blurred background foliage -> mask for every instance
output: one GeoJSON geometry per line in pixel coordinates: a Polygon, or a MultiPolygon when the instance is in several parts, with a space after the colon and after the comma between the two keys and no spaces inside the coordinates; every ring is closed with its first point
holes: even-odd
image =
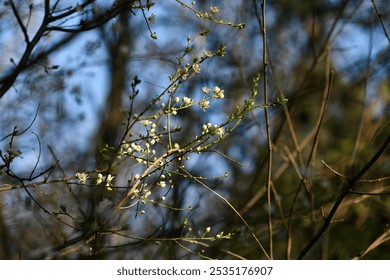
{"type": "MultiPolygon", "coordinates": [[[[174,187],[167,197],[170,206],[184,210],[191,205],[193,209],[176,211],[150,204],[140,205],[145,215],[132,209],[114,217],[109,206],[111,200],[118,200],[122,196],[115,193],[96,194],[107,191],[68,183],[60,178],[74,178],[75,173],[105,168],[106,163],[101,154],[101,147],[117,147],[124,130],[123,124],[130,104],[131,84],[136,76],[140,79],[134,112],[140,111],[169,84],[168,76],[176,71],[177,59],[187,47],[187,36],[194,38],[190,57],[202,56],[204,50],[216,50],[221,43],[227,45],[224,57],[207,60],[201,66],[201,72],[181,85],[176,95],[199,99],[203,94],[201,88],[218,86],[225,91],[225,98],[205,112],[195,107],[179,113],[175,118],[182,131],[173,134],[175,143],[187,143],[204,123],[221,123],[253,92],[253,78],[263,71],[260,1],[196,1],[194,9],[210,13],[210,6],[219,7],[215,17],[231,23],[246,23],[245,28],[234,28],[199,17],[176,1],[130,1],[125,6],[123,1],[93,1],[84,8],[75,1],[2,1],[0,8],[0,79],[2,88],[28,47],[14,9],[26,26],[31,40],[38,31],[44,15],[46,2],[58,13],[78,9],[69,19],[53,23],[58,29],[49,29],[43,34],[17,78],[0,98],[0,146],[3,156],[11,151],[17,155],[12,163],[15,173],[25,177],[53,168],[30,182],[31,187],[26,189],[6,172],[6,163],[1,164],[0,179],[0,259],[34,259],[38,258],[71,259],[95,258],[110,259],[166,259],[231,258],[262,259],[266,258],[242,221],[227,204],[194,180],[180,176],[174,176],[174,187]],[[204,240],[197,242],[184,242],[184,236],[202,235],[210,226],[210,236],[231,233],[231,239],[204,240]],[[83,30],[85,23],[101,14],[117,11],[107,22],[99,22],[90,30],[83,30]],[[15,128],[26,133],[9,140],[15,128]],[[208,29],[207,38],[198,34],[208,29]],[[158,40],[150,38],[154,31],[158,40]]],[[[284,106],[269,107],[274,153],[272,165],[272,217],[273,255],[275,259],[295,259],[319,229],[346,182],[359,172],[389,136],[390,96],[390,41],[386,32],[390,31],[390,1],[305,1],[267,1],[266,10],[268,54],[268,86],[271,102],[285,96],[290,101],[284,106]],[[320,130],[316,134],[323,104],[327,104],[320,130]]],[[[255,109],[248,114],[236,130],[206,153],[191,155],[186,168],[195,176],[211,177],[206,184],[225,197],[244,218],[268,252],[269,248],[267,189],[267,140],[263,109],[255,109]],[[218,178],[228,172],[227,179],[218,178]]],[[[388,259],[390,250],[389,236],[390,208],[389,184],[390,156],[388,149],[354,187],[340,206],[329,228],[305,257],[315,259],[388,259]],[[365,254],[370,245],[373,249],[365,254]]],[[[258,87],[257,105],[261,105],[264,81],[261,76],[258,87]]],[[[120,175],[129,172],[129,165],[116,170],[117,184],[121,184],[120,175]]]]}

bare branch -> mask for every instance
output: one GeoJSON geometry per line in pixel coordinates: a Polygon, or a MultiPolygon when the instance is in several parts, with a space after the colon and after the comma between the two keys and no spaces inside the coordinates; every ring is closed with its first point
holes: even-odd
{"type": "Polygon", "coordinates": [[[371,251],[373,250],[382,244],[386,242],[390,241],[390,229],[386,229],[384,233],[382,234],[373,242],[363,251],[353,258],[355,260],[361,259],[371,251]]]}
{"type": "Polygon", "coordinates": [[[383,29],[385,35],[389,42],[390,44],[390,37],[387,31],[383,20],[383,16],[379,11],[375,2],[375,0],[371,0],[372,3],[374,7],[376,14],[377,14],[383,29]]]}
{"type": "Polygon", "coordinates": [[[352,188],[357,182],[375,163],[386,150],[390,144],[390,135],[366,165],[347,183],[344,187],[342,192],[336,201],[327,217],[326,218],[322,226],[318,232],[311,240],[303,249],[299,255],[297,259],[303,259],[308,252],[318,241],[328,228],[337,210],[344,199],[348,194],[352,188]]]}
{"type": "Polygon", "coordinates": [[[24,35],[27,46],[29,46],[30,42],[27,30],[25,25],[24,25],[22,20],[18,12],[13,0],[10,0],[9,2],[13,11],[14,14],[20,27],[23,34],[24,35]]]}

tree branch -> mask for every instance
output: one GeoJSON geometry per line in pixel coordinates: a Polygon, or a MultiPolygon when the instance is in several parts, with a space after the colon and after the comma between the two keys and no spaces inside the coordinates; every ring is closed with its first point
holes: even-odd
{"type": "Polygon", "coordinates": [[[13,0],[10,0],[9,2],[11,6],[13,12],[22,31],[23,35],[24,35],[27,46],[31,43],[30,42],[28,34],[26,27],[23,23],[19,14],[17,10],[13,0]]]}
{"type": "Polygon", "coordinates": [[[336,201],[330,212],[325,220],[323,225],[318,232],[304,248],[299,255],[297,259],[303,259],[308,252],[318,241],[328,228],[334,216],[340,205],[344,199],[350,192],[353,187],[364,174],[372,167],[382,154],[383,154],[390,144],[390,135],[383,144],[375,154],[365,166],[346,184],[342,192],[336,201]]]}

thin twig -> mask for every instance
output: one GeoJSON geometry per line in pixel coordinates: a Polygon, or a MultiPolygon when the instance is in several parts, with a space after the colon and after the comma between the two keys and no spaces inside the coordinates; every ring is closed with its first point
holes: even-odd
{"type": "Polygon", "coordinates": [[[149,166],[148,166],[140,177],[140,178],[136,180],[136,181],[131,188],[118,204],[115,206],[115,210],[117,210],[122,209],[122,205],[126,202],[126,200],[132,196],[138,186],[141,182],[142,179],[145,178],[152,169],[157,167],[162,161],[175,152],[179,150],[177,149],[171,149],[169,150],[157,159],[149,166]]]}
{"type": "Polygon", "coordinates": [[[387,31],[383,20],[383,16],[379,11],[375,2],[375,0],[371,0],[372,3],[380,21],[385,35],[389,42],[390,44],[390,37],[387,31]]]}
{"type": "MultiPolygon", "coordinates": [[[[268,154],[267,182],[267,193],[268,215],[269,239],[270,254],[270,258],[273,259],[273,232],[272,211],[271,196],[272,192],[271,188],[272,180],[272,174],[273,152],[273,145],[271,137],[270,119],[269,114],[268,107],[266,106],[264,111],[265,115],[266,129],[267,134],[268,154]]],[[[263,86],[264,90],[264,104],[268,104],[268,85],[267,81],[268,75],[267,47],[266,18],[266,0],[263,0],[262,7],[263,31],[263,51],[264,77],[263,75],[264,82],[263,86]]]]}
{"type": "Polygon", "coordinates": [[[373,242],[363,251],[355,257],[354,256],[353,260],[357,260],[362,258],[371,251],[373,250],[382,244],[386,242],[390,241],[390,229],[386,229],[384,233],[382,234],[373,242]]]}
{"type": "Polygon", "coordinates": [[[26,27],[23,22],[17,10],[13,0],[10,0],[9,2],[11,6],[13,12],[15,16],[23,34],[25,38],[26,44],[28,47],[30,43],[30,41],[26,27]]]}
{"type": "Polygon", "coordinates": [[[335,170],[330,166],[323,160],[320,162],[325,165],[329,170],[338,176],[346,180],[349,180],[346,176],[342,174],[335,170]]]}
{"type": "Polygon", "coordinates": [[[94,2],[96,1],[94,0],[88,0],[83,3],[76,5],[77,6],[63,13],[56,15],[57,16],[51,15],[51,21],[56,21],[67,17],[78,12],[78,11],[82,10],[94,2]]]}
{"type": "MultiPolygon", "coordinates": [[[[330,30],[329,31],[324,42],[323,42],[320,53],[313,60],[311,65],[304,75],[303,80],[299,84],[297,88],[289,99],[288,108],[290,114],[293,114],[296,102],[302,94],[303,90],[310,80],[310,78],[314,72],[316,68],[323,59],[329,52],[331,47],[339,35],[363,2],[363,0],[360,0],[354,9],[344,22],[344,24],[339,28],[338,32],[335,32],[335,28],[341,20],[341,16],[342,16],[345,10],[346,6],[349,1],[347,0],[341,5],[338,16],[335,19],[330,30]],[[333,38],[333,40],[330,39],[333,38]]],[[[274,143],[276,143],[280,136],[283,130],[285,123],[283,120],[281,123],[275,134],[274,139],[274,143]]]]}
{"type": "MultiPolygon", "coordinates": [[[[312,186],[311,179],[313,177],[301,172],[295,163],[294,167],[299,175],[301,180],[298,188],[293,199],[293,203],[290,209],[290,216],[288,221],[287,244],[287,259],[291,259],[292,239],[292,221],[298,196],[301,191],[302,186],[305,185],[310,201],[311,215],[311,219],[314,226],[314,195],[312,190],[312,186]]],[[[307,167],[314,164],[315,153],[317,148],[319,139],[319,135],[323,122],[327,106],[329,101],[333,80],[334,73],[330,69],[330,57],[328,56],[326,72],[326,82],[323,95],[323,100],[321,106],[320,112],[315,130],[314,138],[310,153],[306,163],[307,167]]],[[[293,163],[295,162],[289,156],[290,161],[293,163]]],[[[300,157],[300,163],[302,167],[302,160],[300,157]]],[[[295,134],[294,130],[289,131],[295,134]]],[[[300,155],[300,151],[297,151],[297,154],[300,155]]],[[[314,170],[314,166],[313,165],[311,169],[314,170]]]]}
{"type": "MultiPolygon", "coordinates": [[[[372,179],[361,179],[356,182],[360,183],[368,183],[381,182],[390,179],[390,176],[386,176],[384,177],[372,179]]],[[[326,163],[326,162],[322,160],[321,162],[332,172],[343,179],[349,181],[349,178],[346,176],[337,171],[326,163]]]]}
{"type": "Polygon", "coordinates": [[[309,242],[303,249],[299,255],[297,259],[303,259],[308,252],[318,241],[328,228],[332,221],[334,215],[346,196],[347,196],[352,188],[358,181],[376,162],[385,151],[390,144],[390,135],[366,165],[344,186],[342,193],[339,196],[325,220],[322,226],[318,232],[309,242]]]}
{"type": "Polygon", "coordinates": [[[354,194],[366,196],[366,195],[371,196],[375,196],[390,195],[390,192],[381,192],[377,193],[369,192],[353,191],[351,191],[348,193],[354,194]]]}
{"type": "Polygon", "coordinates": [[[267,259],[271,259],[270,255],[268,255],[268,254],[259,240],[254,233],[252,228],[244,218],[230,202],[223,196],[208,186],[203,182],[191,174],[191,173],[184,169],[181,170],[198,183],[218,197],[226,203],[235,213],[245,225],[249,230],[259,247],[267,258],[267,259]]]}
{"type": "Polygon", "coordinates": [[[192,5],[188,5],[185,3],[179,0],[176,0],[181,6],[188,9],[194,13],[195,13],[197,17],[207,19],[216,24],[227,25],[232,27],[236,27],[240,29],[244,28],[245,27],[245,23],[240,23],[236,24],[231,22],[226,22],[223,20],[219,20],[214,18],[211,14],[207,13],[203,13],[195,9],[194,9],[192,5]]]}
{"type": "MultiPolygon", "coordinates": [[[[263,107],[265,116],[266,129],[268,149],[267,162],[267,181],[266,185],[267,193],[268,215],[269,246],[270,252],[270,258],[273,259],[273,231],[272,226],[271,199],[272,189],[271,191],[272,175],[272,154],[273,146],[271,136],[270,123],[268,106],[263,107]]],[[[267,81],[268,77],[267,45],[266,20],[266,0],[262,0],[261,5],[261,17],[258,11],[257,1],[254,0],[253,3],[257,20],[262,32],[263,38],[263,47],[262,52],[263,64],[263,68],[262,72],[263,76],[263,103],[268,105],[268,85],[267,81]]]]}
{"type": "Polygon", "coordinates": [[[362,112],[360,116],[360,118],[359,125],[357,130],[357,134],[355,138],[356,139],[354,145],[348,166],[347,165],[347,170],[350,170],[353,165],[363,133],[364,122],[366,118],[368,111],[367,102],[367,98],[369,83],[369,79],[371,75],[372,70],[371,63],[371,59],[373,47],[373,29],[371,25],[371,29],[369,33],[368,47],[368,51],[367,60],[364,78],[364,88],[362,100],[363,100],[363,105],[362,112]]]}
{"type": "Polygon", "coordinates": [[[12,72],[12,73],[0,80],[0,97],[1,99],[4,95],[13,85],[20,73],[25,69],[29,62],[29,60],[34,49],[39,42],[47,31],[47,27],[49,23],[49,18],[50,16],[48,12],[46,7],[49,1],[46,0],[45,9],[45,14],[41,24],[38,30],[33,38],[27,46],[27,47],[23,54],[18,63],[12,72]]]}

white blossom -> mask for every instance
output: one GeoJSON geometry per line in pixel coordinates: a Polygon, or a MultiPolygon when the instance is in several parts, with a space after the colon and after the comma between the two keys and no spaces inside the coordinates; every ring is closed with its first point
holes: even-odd
{"type": "Polygon", "coordinates": [[[104,177],[100,172],[97,177],[96,182],[97,185],[101,184],[104,179],[104,177]]]}
{"type": "Polygon", "coordinates": [[[215,133],[221,137],[223,137],[225,133],[225,131],[223,127],[220,127],[216,129],[215,133]]]}
{"type": "Polygon", "coordinates": [[[211,123],[206,123],[208,124],[203,124],[202,127],[202,134],[204,134],[208,133],[210,128],[211,128],[211,123]]]}
{"type": "Polygon", "coordinates": [[[210,108],[209,101],[205,99],[202,99],[199,104],[199,105],[203,111],[206,111],[206,109],[210,108]]]}
{"type": "Polygon", "coordinates": [[[211,6],[210,9],[212,13],[218,13],[219,11],[218,7],[214,6],[211,6]]]}
{"type": "Polygon", "coordinates": [[[188,97],[183,97],[182,102],[183,100],[183,105],[186,106],[187,106],[193,103],[194,101],[194,100],[188,97]]]}
{"type": "Polygon", "coordinates": [[[144,196],[146,198],[152,194],[150,190],[146,190],[148,191],[145,191],[144,196]]]}
{"type": "Polygon", "coordinates": [[[152,122],[148,120],[141,120],[141,124],[145,126],[147,126],[151,124],[152,122]]]}
{"type": "Polygon", "coordinates": [[[110,174],[108,174],[106,180],[106,185],[111,185],[111,183],[115,176],[113,176],[110,174]]]}
{"type": "Polygon", "coordinates": [[[137,144],[133,143],[131,143],[131,147],[136,151],[138,152],[142,150],[141,146],[137,144]]]}
{"type": "Polygon", "coordinates": [[[206,57],[211,57],[212,56],[212,52],[209,50],[204,50],[204,53],[206,57]]]}
{"type": "Polygon", "coordinates": [[[215,86],[213,90],[213,93],[212,98],[221,99],[225,98],[224,97],[224,90],[222,90],[217,86],[215,86]]]}
{"type": "Polygon", "coordinates": [[[81,184],[86,184],[86,182],[88,178],[88,174],[84,173],[77,173],[75,174],[78,179],[78,183],[81,184]]]}
{"type": "Polygon", "coordinates": [[[106,184],[107,190],[112,190],[111,185],[112,187],[112,180],[113,180],[115,176],[114,176],[110,174],[109,174],[106,176],[104,176],[100,173],[99,173],[96,180],[96,184],[99,185],[103,182],[107,183],[106,184]]]}
{"type": "Polygon", "coordinates": [[[200,64],[198,63],[194,63],[192,67],[194,72],[196,73],[200,73],[200,64]]]}
{"type": "Polygon", "coordinates": [[[109,173],[106,177],[106,184],[107,190],[112,191],[111,185],[112,187],[112,181],[114,178],[115,177],[110,174],[109,173]]]}
{"type": "Polygon", "coordinates": [[[202,91],[206,94],[207,94],[212,90],[210,88],[206,87],[202,87],[202,91]]]}

